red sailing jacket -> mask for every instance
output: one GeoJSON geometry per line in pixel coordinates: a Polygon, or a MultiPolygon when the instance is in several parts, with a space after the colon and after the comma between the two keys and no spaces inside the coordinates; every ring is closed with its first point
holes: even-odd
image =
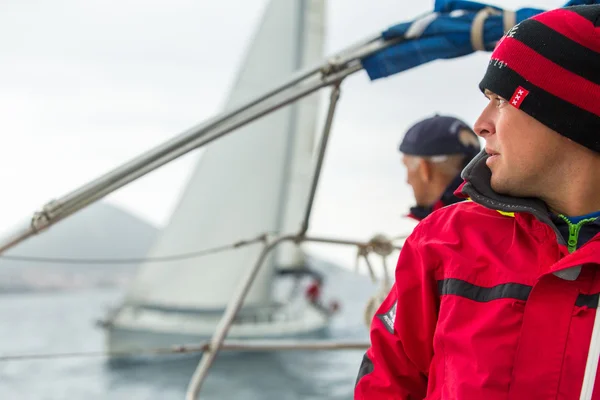
{"type": "MultiPolygon", "coordinates": [[[[501,400],[542,399],[579,399],[600,290],[600,234],[570,255],[562,237],[549,219],[546,207],[540,201],[511,198],[494,193],[489,186],[489,173],[482,153],[464,170],[465,183],[459,190],[473,200],[452,205],[437,211],[420,223],[406,242],[398,260],[394,286],[374,317],[371,328],[371,346],[363,359],[355,389],[355,400],[418,399],[501,400]]],[[[593,399],[600,399],[600,383],[597,376],[593,399]]]]}

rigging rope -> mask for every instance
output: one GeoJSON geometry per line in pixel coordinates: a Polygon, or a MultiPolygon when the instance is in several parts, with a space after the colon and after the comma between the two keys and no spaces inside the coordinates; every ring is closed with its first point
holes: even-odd
{"type": "Polygon", "coordinates": [[[195,258],[224,251],[238,248],[264,241],[265,236],[264,234],[256,238],[239,241],[232,244],[214,247],[193,252],[165,256],[141,258],[79,258],[57,257],[42,257],[15,255],[0,255],[0,258],[8,260],[44,263],[79,264],[138,264],[144,262],[154,263],[159,262],[168,262],[195,258]]]}
{"type": "Polygon", "coordinates": [[[362,257],[366,264],[373,283],[377,282],[373,268],[368,257],[371,251],[381,257],[383,269],[383,276],[380,283],[380,286],[376,293],[368,299],[364,311],[364,319],[366,327],[370,327],[373,317],[391,290],[391,284],[386,259],[394,250],[393,242],[402,239],[406,239],[406,235],[401,235],[390,239],[382,234],[376,234],[371,238],[366,247],[359,247],[357,255],[357,262],[362,257]]]}
{"type": "MultiPolygon", "coordinates": [[[[200,257],[224,251],[238,248],[264,241],[265,235],[270,234],[276,234],[274,231],[249,240],[243,240],[227,245],[218,246],[197,251],[164,256],[137,258],[81,258],[61,257],[39,256],[9,255],[0,254],[0,259],[15,261],[43,263],[72,264],[130,264],[151,263],[170,262],[200,257]]],[[[371,251],[377,252],[379,246],[389,246],[389,243],[373,242],[373,238],[369,245],[376,245],[374,246],[369,246],[367,253],[371,251]]],[[[401,235],[390,239],[382,238],[391,242],[406,238],[406,235],[401,235]]],[[[379,241],[382,241],[380,236],[379,241]]]]}
{"type": "MultiPolygon", "coordinates": [[[[196,345],[184,345],[165,348],[158,348],[133,351],[117,351],[113,352],[99,351],[90,351],[55,353],[30,353],[10,354],[0,355],[0,362],[43,360],[74,358],[117,357],[152,355],[168,355],[200,353],[210,349],[210,342],[206,341],[196,345]]],[[[221,350],[252,351],[293,350],[363,350],[369,347],[369,343],[363,341],[341,342],[330,340],[319,340],[315,341],[303,340],[298,341],[288,340],[236,340],[223,342],[221,350]]]]}

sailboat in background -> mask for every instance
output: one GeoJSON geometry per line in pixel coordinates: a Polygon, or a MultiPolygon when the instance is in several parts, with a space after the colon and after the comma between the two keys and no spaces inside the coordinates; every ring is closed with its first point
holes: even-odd
{"type": "MultiPolygon", "coordinates": [[[[295,233],[300,229],[309,194],[313,168],[313,154],[319,102],[318,94],[314,94],[244,127],[237,132],[210,144],[201,156],[168,224],[161,233],[148,256],[152,257],[189,252],[194,249],[209,248],[231,243],[267,232],[280,234],[295,233]]],[[[197,342],[212,335],[244,272],[256,262],[263,246],[257,244],[196,258],[166,263],[146,263],[139,266],[136,277],[122,304],[105,322],[108,350],[125,351],[197,342]]],[[[283,81],[299,69],[322,59],[325,30],[325,6],[323,0],[271,0],[248,50],[228,99],[226,109],[231,109],[261,93],[277,81],[283,81]]],[[[252,338],[294,336],[322,330],[327,327],[332,313],[299,295],[282,302],[274,298],[273,289],[279,270],[306,271],[306,256],[300,246],[293,243],[283,243],[267,259],[254,282],[229,333],[231,338],[252,338]]]]}

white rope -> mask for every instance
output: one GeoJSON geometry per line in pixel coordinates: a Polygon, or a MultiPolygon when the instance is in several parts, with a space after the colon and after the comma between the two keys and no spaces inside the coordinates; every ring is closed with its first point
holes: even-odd
{"type": "Polygon", "coordinates": [[[502,14],[503,22],[503,29],[505,34],[507,32],[516,25],[516,12],[509,10],[505,10],[502,12],[490,7],[485,7],[478,12],[474,18],[471,30],[471,43],[474,50],[479,51],[485,51],[484,30],[485,22],[489,16],[502,14]]]}
{"type": "Polygon", "coordinates": [[[373,317],[387,296],[391,288],[391,284],[389,276],[388,266],[386,260],[398,246],[393,246],[393,241],[406,238],[406,235],[401,235],[391,239],[382,234],[376,234],[368,243],[368,247],[359,249],[357,256],[357,261],[361,256],[365,259],[372,281],[376,282],[374,271],[368,258],[368,254],[372,252],[377,254],[381,257],[383,269],[383,277],[379,288],[375,294],[368,299],[364,311],[363,317],[366,326],[370,327],[373,317]]]}
{"type": "Polygon", "coordinates": [[[370,328],[373,319],[377,311],[389,293],[389,288],[387,291],[383,290],[377,291],[375,295],[370,297],[367,302],[364,312],[364,321],[367,328],[370,328]]]}
{"type": "Polygon", "coordinates": [[[490,7],[485,7],[478,12],[475,17],[471,29],[471,42],[472,46],[475,51],[485,51],[484,34],[484,28],[485,22],[490,15],[498,15],[501,13],[499,11],[490,7]]]}
{"type": "Polygon", "coordinates": [[[391,289],[391,283],[389,279],[387,264],[385,261],[385,257],[382,257],[382,260],[384,268],[384,276],[381,282],[379,290],[372,296],[368,300],[364,312],[364,318],[365,324],[369,329],[376,312],[387,297],[391,289]]]}
{"type": "Polygon", "coordinates": [[[509,10],[504,10],[503,15],[503,19],[504,33],[508,32],[510,29],[516,25],[516,12],[509,10]]]}
{"type": "Polygon", "coordinates": [[[436,12],[425,15],[425,16],[414,21],[410,26],[406,32],[404,36],[407,39],[412,39],[419,38],[430,24],[440,15],[436,12]]]}

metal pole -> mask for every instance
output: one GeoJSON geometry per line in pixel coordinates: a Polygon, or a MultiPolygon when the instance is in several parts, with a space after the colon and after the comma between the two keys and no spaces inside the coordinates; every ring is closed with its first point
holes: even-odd
{"type": "MultiPolygon", "coordinates": [[[[222,346],[229,329],[247,294],[260,268],[264,262],[269,252],[280,243],[284,241],[303,241],[329,243],[344,245],[350,245],[369,246],[366,243],[348,240],[342,240],[319,238],[300,237],[297,235],[283,236],[274,239],[270,244],[265,235],[265,245],[254,266],[248,270],[231,300],[228,304],[223,316],[220,321],[214,334],[211,339],[209,347],[202,357],[189,383],[186,395],[186,400],[196,400],[199,392],[211,366],[222,346]]],[[[398,246],[393,247],[397,249],[402,248],[398,246]]]]}
{"type": "Polygon", "coordinates": [[[355,342],[340,342],[325,340],[312,341],[304,340],[241,340],[237,341],[233,340],[228,340],[223,342],[220,350],[233,351],[266,351],[279,350],[284,351],[307,350],[364,350],[369,347],[369,343],[357,341],[355,342]]]}
{"type": "Polygon", "coordinates": [[[326,86],[337,83],[347,76],[359,71],[363,67],[358,64],[345,70],[322,79],[302,86],[278,101],[274,100],[262,108],[249,113],[230,123],[220,125],[213,129],[209,128],[192,129],[167,143],[127,163],[111,172],[57,200],[49,202],[40,212],[36,212],[32,218],[30,225],[10,233],[7,241],[0,242],[0,254],[11,247],[74,213],[97,200],[167,163],[232,131],[258,118],[326,86]]]}
{"type": "MultiPolygon", "coordinates": [[[[0,243],[2,243],[4,248],[8,248],[12,247],[17,244],[21,241],[24,234],[35,228],[33,224],[33,220],[32,219],[22,222],[15,226],[11,228],[0,237],[0,243]]],[[[3,252],[0,248],[0,254],[3,252]]],[[[35,220],[35,214],[33,218],[35,220]]]]}
{"type": "Polygon", "coordinates": [[[35,234],[41,232],[52,225],[108,194],[190,151],[202,146],[235,129],[263,115],[328,85],[335,84],[347,76],[362,69],[360,59],[398,43],[398,40],[385,41],[379,35],[340,52],[324,64],[310,68],[297,74],[289,81],[241,106],[193,127],[172,139],[139,156],[64,196],[48,203],[39,211],[34,213],[29,224],[10,233],[4,240],[0,240],[0,254],[6,250],[35,234]],[[284,97],[285,91],[295,89],[294,86],[311,77],[317,81],[306,85],[295,92],[284,97]],[[273,100],[277,95],[282,95],[283,99],[265,108],[262,103],[273,100]]]}
{"type": "Polygon", "coordinates": [[[210,342],[210,348],[203,355],[190,381],[186,395],[186,400],[196,400],[198,394],[211,366],[219,351],[232,323],[244,300],[260,268],[264,262],[269,252],[280,243],[286,240],[293,240],[296,236],[281,236],[270,243],[265,236],[265,245],[256,262],[252,268],[247,271],[234,295],[228,304],[223,316],[220,321],[210,342]]]}
{"type": "Polygon", "coordinates": [[[334,116],[340,93],[340,87],[341,81],[332,88],[330,98],[330,102],[326,119],[321,140],[318,157],[312,182],[304,218],[299,235],[301,238],[305,235],[308,229],[315,196],[321,174],[322,166],[326,151],[334,116]]]}

